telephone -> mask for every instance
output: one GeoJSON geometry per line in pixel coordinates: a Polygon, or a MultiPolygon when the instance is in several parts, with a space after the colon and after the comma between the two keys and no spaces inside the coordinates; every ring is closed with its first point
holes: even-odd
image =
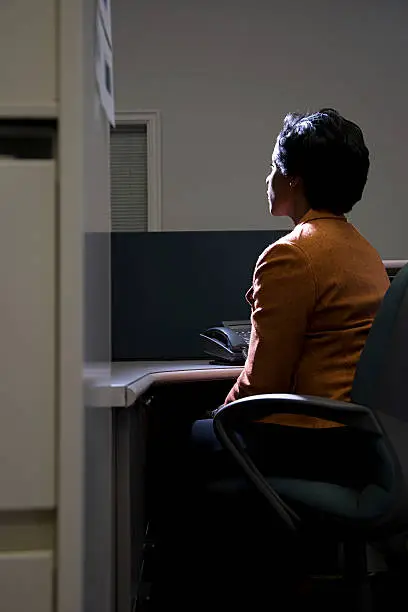
{"type": "Polygon", "coordinates": [[[222,326],[209,328],[204,332],[200,334],[202,341],[204,352],[214,358],[215,363],[232,363],[236,365],[244,364],[248,353],[248,349],[251,330],[251,325],[249,321],[227,321],[222,323],[222,326]]]}

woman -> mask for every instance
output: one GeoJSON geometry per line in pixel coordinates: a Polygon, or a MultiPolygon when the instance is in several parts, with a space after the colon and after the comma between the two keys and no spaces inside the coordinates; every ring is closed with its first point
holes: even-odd
{"type": "MultiPolygon", "coordinates": [[[[298,393],[348,401],[357,362],[376,312],[389,285],[387,275],[378,253],[344,217],[362,197],[369,169],[369,153],[359,127],[331,108],[309,115],[288,115],[274,147],[271,171],[266,180],[271,215],[291,217],[295,225],[293,231],[266,249],[258,259],[247,298],[252,308],[252,328],[248,356],[243,371],[226,398],[226,403],[248,395],[264,393],[298,393]]],[[[193,575],[203,576],[197,569],[198,559],[216,575],[214,564],[217,558],[224,582],[227,569],[231,577],[226,598],[236,591],[233,581],[245,584],[249,580],[237,578],[244,559],[255,559],[250,553],[242,554],[243,529],[247,525],[252,530],[260,523],[259,539],[250,532],[249,541],[263,541],[262,520],[249,519],[241,505],[226,506],[224,520],[220,517],[225,507],[206,494],[206,483],[210,482],[213,491],[218,489],[215,481],[242,474],[215,438],[211,420],[205,419],[193,424],[188,458],[182,444],[177,445],[180,465],[171,472],[186,477],[172,493],[175,503],[172,527],[178,522],[177,536],[184,530],[190,554],[184,553],[193,575]],[[224,555],[219,547],[226,542],[224,555]]],[[[353,431],[330,422],[299,415],[276,415],[244,438],[249,452],[263,472],[351,485],[366,476],[370,468],[370,453],[353,431]]],[[[256,575],[257,593],[261,582],[256,565],[256,575]]],[[[287,540],[277,557],[280,564],[287,540]]],[[[265,578],[265,584],[269,585],[270,576],[265,578]]],[[[244,575],[250,569],[246,562],[244,575]]]]}
{"type": "MultiPolygon", "coordinates": [[[[227,398],[226,403],[251,394],[292,392],[348,400],[357,362],[378,307],[389,284],[387,275],[379,255],[344,216],[362,197],[369,167],[369,154],[359,127],[341,116],[334,110],[328,109],[311,115],[288,115],[276,142],[272,158],[272,169],[266,180],[269,205],[272,216],[289,216],[296,226],[292,232],[265,250],[257,262],[252,286],[247,295],[252,311],[252,334],[245,368],[227,398]]],[[[288,424],[321,427],[325,422],[302,418],[288,419],[288,424]]]]}
{"type": "MultiPolygon", "coordinates": [[[[369,154],[360,128],[333,109],[325,109],[310,115],[288,114],[276,142],[272,157],[271,171],[266,180],[269,205],[272,216],[289,216],[295,224],[293,231],[266,249],[259,258],[255,267],[252,286],[246,296],[252,308],[252,328],[248,356],[243,371],[226,398],[225,403],[250,395],[265,393],[292,393],[348,400],[357,363],[376,312],[389,285],[389,281],[381,259],[377,252],[345,217],[362,197],[369,169],[369,154]]],[[[275,415],[266,421],[293,427],[276,427],[276,442],[260,445],[257,437],[257,451],[268,464],[279,457],[279,469],[285,465],[292,472],[292,461],[299,462],[290,449],[304,439],[310,448],[311,437],[302,436],[301,428],[338,428],[334,423],[311,417],[294,415],[275,415]]],[[[194,423],[192,435],[192,448],[204,453],[202,462],[208,477],[222,473],[222,452],[216,452],[209,462],[208,451],[220,451],[210,419],[194,423]]],[[[323,465],[321,453],[317,451],[295,468],[315,471],[317,462],[323,465]]],[[[330,435],[316,437],[330,456],[334,438],[345,435],[334,430],[330,435]]],[[[336,472],[329,460],[326,464],[332,475],[336,472]]],[[[274,428],[268,427],[266,435],[269,441],[274,428]]]]}

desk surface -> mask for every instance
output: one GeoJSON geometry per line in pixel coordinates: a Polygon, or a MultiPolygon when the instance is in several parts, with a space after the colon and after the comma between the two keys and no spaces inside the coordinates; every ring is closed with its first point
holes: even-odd
{"type": "Polygon", "coordinates": [[[110,388],[111,402],[112,407],[129,407],[153,384],[157,384],[177,382],[185,382],[197,380],[235,379],[242,370],[242,366],[233,366],[213,365],[204,360],[186,360],[184,361],[154,361],[116,362],[112,363],[110,388]]]}

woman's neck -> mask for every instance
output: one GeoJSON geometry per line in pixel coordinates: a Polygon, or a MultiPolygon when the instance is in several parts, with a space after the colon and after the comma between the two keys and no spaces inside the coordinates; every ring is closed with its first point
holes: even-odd
{"type": "Polygon", "coordinates": [[[301,201],[298,201],[295,207],[294,214],[290,216],[296,226],[310,209],[309,203],[305,202],[307,201],[302,199],[301,201]]]}

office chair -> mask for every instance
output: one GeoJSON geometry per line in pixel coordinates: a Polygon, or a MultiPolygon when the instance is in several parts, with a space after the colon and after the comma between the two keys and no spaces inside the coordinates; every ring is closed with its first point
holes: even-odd
{"type": "MultiPolygon", "coordinates": [[[[219,408],[213,414],[215,435],[242,468],[247,478],[268,503],[269,507],[290,532],[329,533],[343,546],[343,576],[351,594],[351,608],[366,612],[372,610],[372,599],[367,577],[366,545],[402,533],[408,529],[408,402],[407,397],[408,375],[408,264],[398,273],[386,295],[371,328],[355,374],[350,403],[309,396],[266,394],[241,399],[219,408]],[[370,441],[376,468],[374,477],[360,489],[314,480],[264,475],[258,468],[249,453],[244,442],[246,428],[256,432],[256,422],[274,413],[286,413],[308,415],[338,422],[353,430],[370,441]]],[[[256,492],[250,487],[251,494],[255,502],[256,492]]]]}

